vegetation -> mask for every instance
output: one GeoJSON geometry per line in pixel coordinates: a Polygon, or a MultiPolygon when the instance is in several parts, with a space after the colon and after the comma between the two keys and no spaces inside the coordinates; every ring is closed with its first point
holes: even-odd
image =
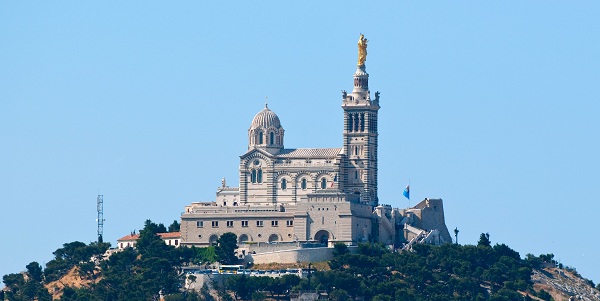
{"type": "Polygon", "coordinates": [[[235,254],[235,250],[238,248],[237,243],[237,235],[233,233],[230,232],[222,234],[217,241],[216,253],[220,263],[227,264],[232,264],[237,262],[238,260],[235,254]]]}
{"type": "MultiPolygon", "coordinates": [[[[381,301],[404,300],[408,301],[485,300],[495,301],[514,300],[532,300],[531,296],[546,300],[553,300],[547,291],[533,291],[531,279],[532,269],[546,263],[555,263],[552,253],[536,256],[529,254],[523,260],[516,251],[503,244],[491,245],[489,233],[481,234],[478,246],[449,244],[441,246],[414,245],[412,252],[393,252],[381,244],[360,244],[356,252],[351,252],[345,244],[334,245],[334,258],[328,263],[330,270],[313,271],[308,279],[302,279],[295,275],[286,275],[279,278],[233,275],[223,282],[214,284],[212,296],[206,285],[198,292],[182,290],[183,278],[179,268],[189,264],[201,265],[218,261],[225,264],[238,263],[235,254],[237,236],[232,233],[223,234],[218,240],[218,246],[203,248],[176,248],[165,244],[157,234],[164,231],[164,226],[147,220],[135,248],[129,248],[117,253],[106,259],[99,260],[110,245],[103,243],[92,243],[88,245],[80,242],[67,243],[53,253],[56,257],[46,265],[45,270],[37,261],[28,264],[24,273],[4,275],[3,280],[6,286],[5,296],[7,300],[51,300],[49,283],[58,280],[70,271],[77,271],[78,276],[88,284],[80,287],[65,287],[59,299],[67,301],[156,300],[162,293],[167,301],[192,300],[249,300],[286,299],[291,291],[308,290],[327,291],[330,300],[350,300],[355,299],[381,301]]],[[[176,229],[175,222],[168,230],[176,229]]]]}
{"type": "MultiPolygon", "coordinates": [[[[47,263],[44,270],[36,261],[28,264],[26,273],[9,274],[2,277],[7,289],[5,296],[8,300],[42,300],[52,300],[47,285],[60,279],[75,268],[80,278],[87,281],[88,286],[77,287],[65,287],[60,300],[104,300],[149,300],[156,299],[160,292],[169,296],[168,300],[200,300],[198,295],[190,293],[182,294],[180,288],[182,280],[179,274],[180,266],[188,264],[204,264],[222,260],[231,260],[228,252],[222,253],[225,258],[218,258],[215,247],[201,248],[176,248],[165,244],[156,233],[168,232],[164,225],[147,220],[134,249],[128,248],[102,261],[102,256],[111,245],[107,243],[92,243],[88,245],[78,241],[65,244],[54,252],[55,258],[47,263]]],[[[178,230],[179,224],[174,222],[168,230],[178,230]]]]}

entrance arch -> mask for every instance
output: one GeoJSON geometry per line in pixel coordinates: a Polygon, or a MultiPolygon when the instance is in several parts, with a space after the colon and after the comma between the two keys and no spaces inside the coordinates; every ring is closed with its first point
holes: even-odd
{"type": "Polygon", "coordinates": [[[328,244],[330,237],[331,236],[329,232],[325,230],[319,230],[315,235],[315,240],[323,244],[328,244]]]}
{"type": "Polygon", "coordinates": [[[240,244],[242,244],[248,242],[250,240],[248,235],[244,234],[242,234],[240,235],[238,240],[240,244]]]}
{"type": "Polygon", "coordinates": [[[276,234],[271,234],[269,237],[268,242],[278,242],[279,240],[279,236],[276,234]]]}
{"type": "Polygon", "coordinates": [[[215,234],[214,234],[210,236],[209,241],[209,245],[212,246],[216,246],[218,243],[218,236],[215,234]]]}

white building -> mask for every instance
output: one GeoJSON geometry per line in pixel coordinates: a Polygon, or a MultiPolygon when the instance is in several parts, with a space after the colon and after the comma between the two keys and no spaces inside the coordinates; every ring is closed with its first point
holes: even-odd
{"type": "Polygon", "coordinates": [[[240,156],[239,173],[239,187],[228,187],[223,179],[222,186],[218,188],[215,202],[197,202],[186,206],[181,218],[181,244],[186,245],[207,246],[215,243],[219,236],[227,232],[236,233],[240,243],[275,242],[314,242],[330,244],[341,242],[350,245],[368,241],[379,241],[389,245],[399,246],[410,241],[418,241],[428,236],[428,241],[434,243],[452,242],[444,221],[442,200],[426,200],[411,209],[400,210],[380,205],[377,192],[378,170],[378,115],[380,99],[379,92],[370,95],[369,78],[363,58],[359,63],[353,76],[354,85],[351,92],[342,91],[341,105],[343,112],[343,145],[339,148],[285,148],[284,143],[284,129],[279,117],[267,106],[255,115],[248,130],[248,151],[240,156]]]}
{"type": "MultiPolygon", "coordinates": [[[[156,233],[167,245],[171,245],[176,247],[180,246],[181,238],[181,232],[169,232],[165,233],[156,233]]],[[[120,250],[131,247],[135,247],[136,243],[139,238],[139,234],[131,234],[121,238],[117,240],[117,249],[120,250]]]]}

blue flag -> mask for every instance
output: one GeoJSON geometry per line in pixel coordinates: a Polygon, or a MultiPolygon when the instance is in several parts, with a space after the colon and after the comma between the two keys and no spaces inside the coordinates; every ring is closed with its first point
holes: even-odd
{"type": "Polygon", "coordinates": [[[410,200],[410,185],[407,185],[405,190],[403,191],[403,195],[408,199],[410,200]]]}

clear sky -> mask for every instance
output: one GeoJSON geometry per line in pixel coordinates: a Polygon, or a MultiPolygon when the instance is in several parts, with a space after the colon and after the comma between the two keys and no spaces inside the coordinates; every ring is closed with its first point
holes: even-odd
{"type": "Polygon", "coordinates": [[[0,275],[19,272],[31,261],[46,263],[63,243],[96,241],[96,196],[103,193],[105,205],[104,239],[116,245],[116,239],[142,227],[146,219],[167,224],[177,220],[187,203],[212,200],[223,176],[236,187],[239,156],[247,150],[247,131],[254,115],[264,107],[265,96],[286,130],[286,147],[340,147],[342,143],[341,89],[352,90],[359,32],[370,40],[366,65],[372,91],[381,91],[379,163],[379,202],[405,208],[409,205],[400,193],[411,180],[412,205],[426,197],[444,199],[446,222],[450,232],[458,226],[460,243],[475,245],[481,232],[489,232],[492,243],[506,243],[522,255],[553,253],[564,265],[573,266],[585,277],[600,283],[599,197],[600,63],[600,1],[371,1],[236,1],[101,1],[1,1],[0,6],[0,224],[0,275]]]}

